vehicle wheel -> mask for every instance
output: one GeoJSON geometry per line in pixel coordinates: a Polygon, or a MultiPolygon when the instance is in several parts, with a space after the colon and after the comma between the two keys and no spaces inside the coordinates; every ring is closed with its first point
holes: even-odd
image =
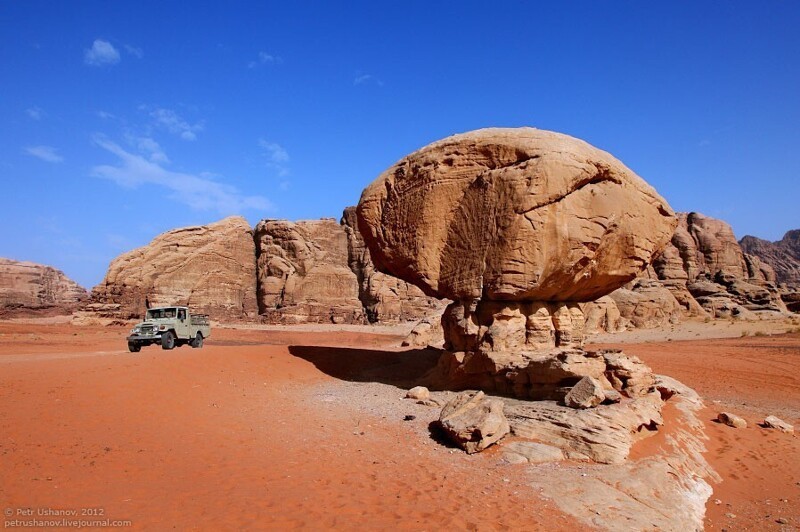
{"type": "Polygon", "coordinates": [[[139,343],[135,342],[128,342],[128,348],[130,352],[138,352],[141,350],[141,346],[139,343]]]}
{"type": "Polygon", "coordinates": [[[161,336],[161,342],[162,348],[166,350],[172,350],[175,346],[175,337],[172,332],[168,331],[161,336]]]}
{"type": "Polygon", "coordinates": [[[203,346],[203,337],[202,335],[199,331],[196,335],[196,337],[192,340],[191,345],[192,348],[202,348],[203,346]]]}

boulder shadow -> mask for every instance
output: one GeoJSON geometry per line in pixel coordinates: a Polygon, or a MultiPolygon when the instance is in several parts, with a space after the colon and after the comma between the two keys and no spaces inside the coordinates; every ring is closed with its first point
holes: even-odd
{"type": "Polygon", "coordinates": [[[337,379],[355,382],[375,382],[402,387],[409,387],[422,384],[423,377],[435,367],[442,351],[434,348],[414,349],[403,351],[390,351],[359,349],[355,348],[293,345],[288,347],[290,354],[310,362],[322,372],[337,379]]]}

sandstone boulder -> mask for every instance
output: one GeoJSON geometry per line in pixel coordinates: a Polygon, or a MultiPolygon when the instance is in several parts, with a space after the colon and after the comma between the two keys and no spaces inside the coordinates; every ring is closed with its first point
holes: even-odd
{"type": "Polygon", "coordinates": [[[585,376],[565,395],[565,403],[567,407],[583,409],[596,407],[605,400],[605,396],[602,385],[598,380],[590,376],[585,376]]]}
{"type": "Polygon", "coordinates": [[[92,292],[92,302],[103,305],[117,305],[120,316],[130,318],[142,317],[146,298],[154,305],[188,305],[195,311],[209,313],[213,319],[228,318],[238,319],[255,317],[257,313],[256,296],[255,256],[252,230],[246,220],[240,217],[230,217],[215,223],[173,230],[158,236],[148,245],[123,254],[112,262],[104,279],[92,292]]]}
{"type": "Polygon", "coordinates": [[[746,428],[747,424],[746,420],[737,415],[730,413],[726,412],[722,412],[718,414],[717,420],[721,423],[734,428],[746,428]]]}
{"type": "Polygon", "coordinates": [[[347,236],[344,229],[333,219],[291,222],[284,220],[263,220],[255,227],[255,243],[257,256],[258,296],[259,311],[267,321],[275,323],[363,323],[365,318],[358,294],[358,284],[356,276],[349,267],[347,236]]]}
{"type": "Polygon", "coordinates": [[[469,454],[481,451],[503,438],[510,430],[508,422],[503,412],[503,403],[500,399],[486,397],[482,391],[476,392],[464,392],[459,394],[445,405],[440,415],[438,423],[451,440],[462,448],[469,454]]]}
{"type": "Polygon", "coordinates": [[[50,313],[62,313],[67,314],[73,311],[80,303],[88,298],[87,291],[65,275],[61,271],[46,265],[0,258],[0,315],[6,315],[10,313],[20,313],[46,311],[50,313]]]}
{"type": "Polygon", "coordinates": [[[762,424],[765,428],[777,429],[785,433],[794,433],[794,427],[790,424],[775,416],[767,416],[764,420],[762,424]]]}
{"type": "Polygon", "coordinates": [[[430,391],[425,387],[421,386],[417,386],[412,388],[407,392],[405,397],[411,399],[422,401],[427,401],[431,399],[430,391]]]}
{"type": "Polygon", "coordinates": [[[358,225],[377,268],[418,285],[427,295],[464,301],[482,298],[509,301],[591,301],[632,280],[668,242],[677,223],[669,206],[652,188],[612,156],[577,139],[561,134],[528,128],[513,129],[485,129],[450,137],[425,147],[396,163],[364,190],[357,209],[358,225]]]}

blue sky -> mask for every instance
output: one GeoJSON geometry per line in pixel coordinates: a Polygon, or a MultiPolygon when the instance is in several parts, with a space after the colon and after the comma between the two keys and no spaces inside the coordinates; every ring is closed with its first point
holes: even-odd
{"type": "Polygon", "coordinates": [[[222,2],[212,5],[157,1],[4,1],[0,1],[0,225],[0,256],[54,265],[88,288],[99,283],[114,256],[145,244],[162,231],[242,214],[253,224],[263,218],[301,219],[340,216],[343,208],[356,203],[364,186],[403,155],[448,135],[488,126],[533,126],[574,135],[612,153],[654,186],[678,211],[694,210],[729,221],[738,237],[748,234],[775,240],[800,224],[800,185],[795,157],[800,148],[800,3],[794,2],[468,2],[222,2]]]}

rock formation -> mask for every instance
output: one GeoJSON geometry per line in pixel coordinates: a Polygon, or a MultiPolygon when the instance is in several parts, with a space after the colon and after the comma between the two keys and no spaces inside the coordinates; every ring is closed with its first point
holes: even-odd
{"type": "Polygon", "coordinates": [[[781,240],[776,242],[771,242],[748,235],[742,238],[739,243],[745,253],[758,257],[760,261],[769,265],[775,271],[775,280],[779,283],[783,283],[796,290],[800,290],[800,229],[796,229],[787,232],[781,240]]]}
{"type": "Polygon", "coordinates": [[[248,222],[240,217],[230,217],[215,223],[173,230],[159,235],[148,245],[123,254],[112,262],[104,279],[93,291],[92,300],[98,306],[111,307],[120,317],[135,318],[142,316],[146,298],[154,305],[190,305],[195,311],[210,313],[215,319],[253,317],[257,315],[255,253],[253,235],[248,222]]]}
{"type": "Polygon", "coordinates": [[[653,263],[653,268],[658,278],[690,315],[701,314],[695,303],[712,317],[747,317],[753,312],[781,313],[787,311],[774,284],[775,276],[771,268],[755,257],[743,253],[728,223],[695,213],[680,213],[678,226],[669,244],[653,263]]]}
{"type": "Polygon", "coordinates": [[[0,258],[0,314],[5,315],[10,313],[27,312],[31,311],[69,314],[84,300],[88,297],[87,291],[58,270],[49,266],[28,262],[23,262],[4,258],[0,258]]]}
{"type": "Polygon", "coordinates": [[[333,218],[320,220],[291,222],[283,220],[264,220],[258,223],[255,229],[255,237],[257,258],[259,311],[269,323],[364,323],[365,317],[358,296],[358,281],[355,274],[349,267],[347,234],[333,218]]]}
{"type": "Polygon", "coordinates": [[[348,261],[350,268],[356,275],[358,282],[358,295],[369,322],[387,322],[416,320],[434,313],[445,305],[440,300],[425,295],[419,288],[396,277],[376,271],[369,252],[357,227],[356,207],[348,207],[344,211],[341,223],[347,236],[348,261]]]}
{"type": "Polygon", "coordinates": [[[587,316],[587,332],[614,331],[631,327],[654,328],[667,326],[687,317],[754,319],[761,317],[782,317],[786,311],[800,311],[800,291],[782,288],[776,282],[776,273],[771,264],[783,264],[785,269],[791,266],[790,258],[778,263],[764,248],[773,244],[748,237],[742,240],[743,244],[751,242],[745,250],[736,241],[731,227],[726,222],[694,213],[678,213],[679,223],[670,242],[650,266],[636,280],[613,292],[604,300],[581,305],[587,316]],[[757,254],[750,254],[748,250],[755,250],[757,254]]]}
{"type": "MultiPolygon", "coordinates": [[[[439,385],[455,388],[477,388],[533,399],[560,399],[585,375],[598,378],[613,374],[611,357],[581,352],[585,317],[578,303],[599,298],[637,277],[669,240],[677,222],[669,206],[652,188],[612,156],[570,136],[527,128],[481,130],[444,139],[407,156],[378,177],[363,193],[357,209],[358,226],[377,268],[418,285],[427,295],[453,300],[442,316],[446,350],[439,364],[439,385]]],[[[614,387],[630,398],[648,392],[634,379],[619,379],[614,387]]]]}
{"type": "Polygon", "coordinates": [[[396,278],[376,271],[360,234],[355,230],[354,208],[346,208],[339,224],[332,219],[291,222],[283,220],[263,220],[257,225],[255,232],[258,278],[258,292],[259,310],[265,321],[272,323],[342,323],[391,322],[419,320],[443,305],[436,299],[426,296],[416,287],[396,278]]]}

